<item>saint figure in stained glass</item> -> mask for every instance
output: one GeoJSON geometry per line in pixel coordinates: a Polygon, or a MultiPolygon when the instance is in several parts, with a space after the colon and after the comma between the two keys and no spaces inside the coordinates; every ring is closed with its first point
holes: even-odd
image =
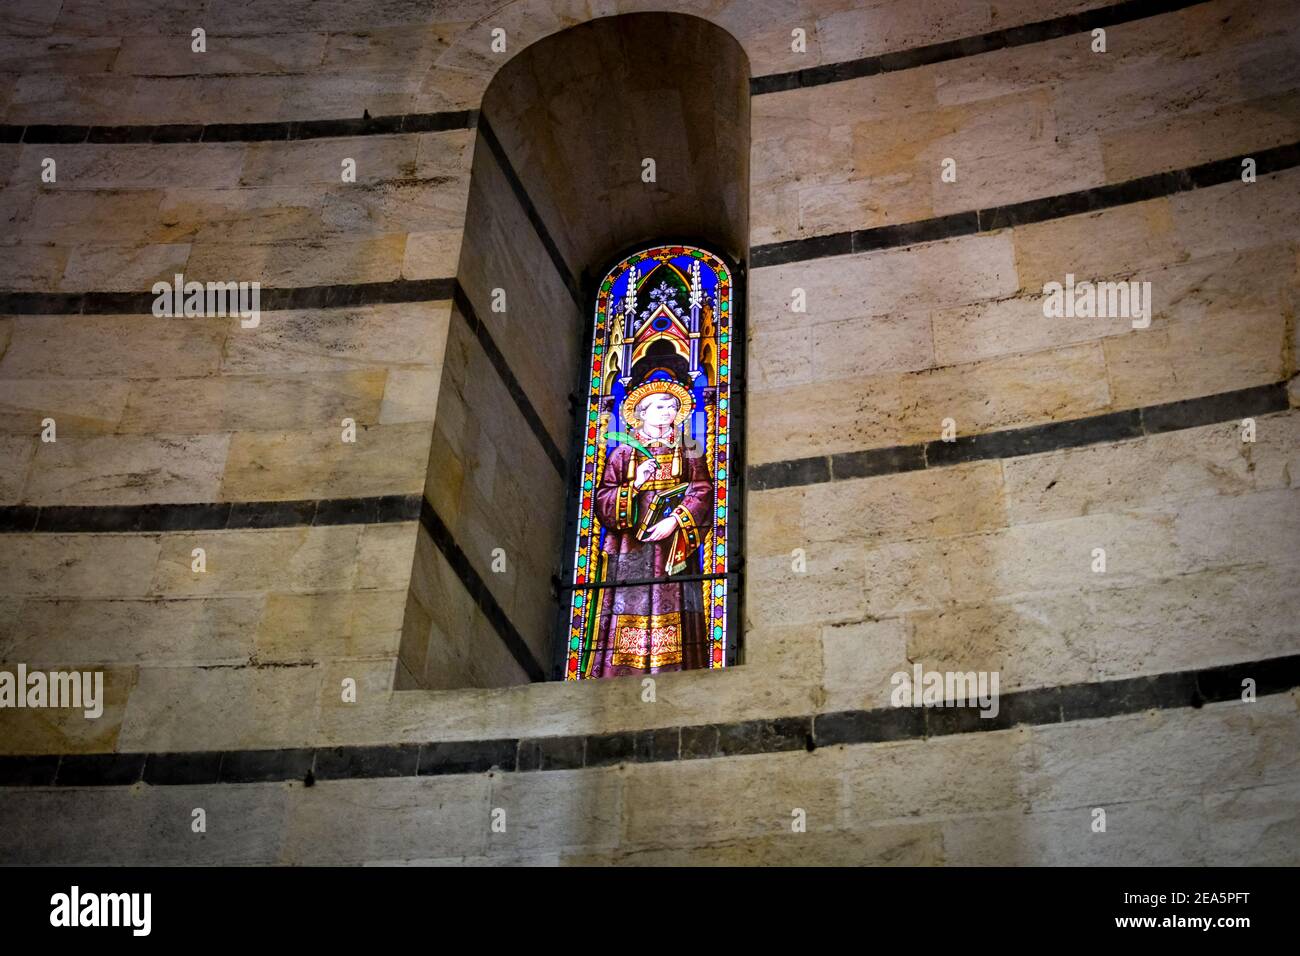
{"type": "Polygon", "coordinates": [[[579,679],[724,666],[727,636],[728,476],[731,367],[732,280],[724,263],[708,253],[687,246],[660,246],[630,257],[608,274],[599,291],[588,382],[587,416],[569,611],[566,678],[579,679]]]}

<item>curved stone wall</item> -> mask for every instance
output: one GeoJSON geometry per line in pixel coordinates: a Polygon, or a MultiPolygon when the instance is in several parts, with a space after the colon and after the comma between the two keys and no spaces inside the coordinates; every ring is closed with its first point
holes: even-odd
{"type": "MultiPolygon", "coordinates": [[[[589,4],[261,3],[10,3],[0,21],[0,214],[7,227],[0,264],[0,658],[4,667],[103,670],[105,712],[93,721],[67,710],[0,710],[0,817],[9,862],[477,860],[541,862],[1292,863],[1297,859],[1296,394],[1300,21],[1289,2],[1105,3],[679,3],[646,5],[706,19],[736,38],[751,74],[744,156],[704,192],[720,204],[698,226],[750,253],[746,663],[727,672],[663,675],[650,705],[635,681],[439,690],[411,649],[412,604],[437,612],[467,647],[503,649],[501,613],[524,645],[546,622],[549,583],[540,545],[506,592],[479,567],[496,532],[486,504],[560,495],[567,409],[545,372],[577,362],[578,350],[520,351],[481,303],[483,261],[498,263],[563,342],[583,314],[486,141],[479,108],[575,281],[644,217],[609,228],[585,204],[626,203],[622,193],[557,189],[570,154],[544,144],[542,108],[513,117],[532,43],[594,18],[589,4]],[[890,706],[892,674],[922,669],[999,672],[1003,699],[998,719],[890,706]],[[258,328],[231,317],[155,318],[150,286],[179,272],[196,281],[261,281],[265,298],[258,328]],[[1068,280],[1150,282],[1150,320],[1047,317],[1044,288],[1068,280]],[[518,472],[500,465],[500,435],[528,434],[518,472]],[[208,809],[208,839],[177,839],[198,801],[208,809]],[[505,836],[488,831],[493,806],[519,823],[505,836]],[[1108,834],[1088,830],[1096,806],[1108,808],[1108,834]],[[667,794],[683,793],[700,809],[686,819],[667,794]],[[808,833],[790,833],[792,809],[807,811],[808,833]],[[190,30],[202,26],[208,53],[190,52],[190,30]],[[749,175],[748,203],[724,187],[749,175]]],[[[507,652],[466,683],[517,683],[519,657],[507,652]]]]}

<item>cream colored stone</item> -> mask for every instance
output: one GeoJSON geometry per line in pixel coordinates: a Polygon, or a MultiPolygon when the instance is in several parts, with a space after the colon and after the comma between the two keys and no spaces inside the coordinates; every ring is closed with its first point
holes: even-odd
{"type": "Polygon", "coordinates": [[[804,811],[807,833],[825,832],[839,827],[840,786],[837,777],[838,762],[832,754],[796,752],[665,763],[633,764],[626,769],[623,794],[625,839],[631,843],[664,846],[685,846],[730,839],[790,835],[796,809],[804,811]],[[681,801],[665,797],[669,793],[690,794],[691,813],[683,814],[681,801]]]}
{"type": "Polygon", "coordinates": [[[142,667],[122,727],[117,747],[124,752],[194,750],[257,749],[312,746],[315,742],[316,700],[322,675],[319,666],[271,666],[190,668],[142,667]]]}
{"type": "Polygon", "coordinates": [[[1300,490],[1291,488],[1261,491],[1227,498],[1204,499],[1178,514],[1173,521],[1179,559],[1188,570],[1270,562],[1288,563],[1295,558],[1295,543],[1300,532],[1300,511],[1297,507],[1300,490]]]}
{"type": "Polygon", "coordinates": [[[90,597],[133,597],[148,594],[160,546],[158,535],[6,534],[0,553],[0,593],[65,598],[90,597]]]}
{"type": "Polygon", "coordinates": [[[1206,834],[1209,844],[1206,853],[1208,861],[1215,865],[1232,866],[1249,865],[1260,866],[1289,866],[1300,849],[1300,825],[1297,821],[1297,807],[1300,803],[1300,787],[1294,781],[1277,785],[1230,790],[1205,796],[1206,834]]]}
{"type": "Polygon", "coordinates": [[[199,379],[169,378],[133,383],[119,431],[171,434],[236,431],[274,431],[319,428],[350,416],[359,426],[377,423],[386,383],[384,370],[360,370],[340,373],[314,373],[301,375],[213,376],[199,379]]]}
{"type": "Polygon", "coordinates": [[[934,865],[943,862],[943,847],[938,824],[874,827],[862,830],[780,834],[776,836],[708,842],[686,847],[626,844],[605,853],[576,852],[563,856],[565,865],[602,866],[788,866],[804,867],[823,865],[917,866],[934,865]]]}
{"type": "Polygon", "coordinates": [[[901,413],[898,376],[883,376],[876,378],[843,383],[834,390],[811,384],[755,391],[748,396],[746,413],[749,442],[746,451],[747,459],[754,464],[905,443],[905,433],[899,420],[901,413]]]}
{"type": "Polygon", "coordinates": [[[1080,635],[1093,644],[1095,680],[1121,679],[1136,674],[1181,671],[1298,653],[1300,642],[1294,632],[1294,609],[1300,593],[1300,569],[1292,562],[1199,572],[1139,587],[1103,591],[1046,601],[1034,600],[1028,612],[1036,619],[1080,635]]]}
{"type": "Polygon", "coordinates": [[[1176,517],[1165,512],[1145,512],[1126,514],[1101,514],[1013,527],[997,532],[952,540],[949,561],[954,596],[960,601],[982,601],[994,596],[1014,597],[1042,592],[1059,592],[1128,587],[1168,576],[1187,568],[1186,547],[1176,540],[1176,517]],[[1097,548],[1105,550],[1106,572],[1093,572],[1097,548]]]}
{"type": "Polygon", "coordinates": [[[409,583],[419,526],[416,521],[399,523],[368,525],[364,527],[359,545],[357,587],[364,590],[374,589],[383,590],[405,589],[409,583]]]}
{"type": "Polygon", "coordinates": [[[969,138],[976,142],[940,140],[925,151],[922,161],[933,196],[933,215],[944,215],[1010,204],[1098,187],[1106,182],[1100,144],[1096,135],[1086,135],[1064,142],[1052,138],[1054,124],[1044,124],[1050,126],[1040,136],[1025,133],[1005,141],[1000,131],[981,129],[969,138]],[[946,183],[941,176],[944,160],[950,158],[956,162],[956,181],[946,183]]]}
{"type": "Polygon", "coordinates": [[[356,186],[388,180],[408,178],[416,173],[415,162],[417,143],[411,136],[365,136],[248,144],[239,175],[239,185],[246,187],[286,186],[299,187],[304,185],[335,186],[342,183],[343,159],[353,159],[356,163],[356,186]]]}
{"type": "Polygon", "coordinates": [[[1074,722],[1032,729],[1035,759],[1028,781],[1031,806],[1036,810],[1103,805],[1147,798],[1192,795],[1265,783],[1276,748],[1296,745],[1295,700],[1284,695],[1263,697],[1253,704],[1234,702],[1207,705],[1200,709],[1165,710],[1095,721],[1074,722]]]}
{"type": "MultiPolygon", "coordinates": [[[[1048,686],[1087,682],[1092,676],[1095,632],[1078,622],[1077,615],[1087,612],[1106,599],[1087,594],[1057,598],[1037,597],[1017,603],[955,607],[909,614],[906,663],[919,662],[925,671],[998,673],[1000,694],[1029,687],[1048,686]]],[[[1114,592],[1126,596],[1132,588],[1114,592]]]]}
{"type": "Polygon", "coordinates": [[[866,582],[866,612],[876,618],[919,609],[938,607],[953,600],[953,580],[949,565],[949,553],[964,546],[960,541],[938,540],[919,540],[893,543],[867,549],[865,556],[866,582]]]}
{"type": "Polygon", "coordinates": [[[137,246],[109,245],[78,245],[72,249],[64,275],[59,285],[60,290],[74,292],[103,290],[107,291],[142,292],[149,291],[156,282],[172,282],[175,275],[186,271],[192,248],[188,243],[175,243],[137,246]]]}
{"type": "Polygon", "coordinates": [[[1233,142],[1235,152],[1264,149],[1295,141],[1300,135],[1300,95],[1292,94],[1230,103],[1207,110],[1183,111],[1161,115],[1144,124],[1101,133],[1101,143],[1108,181],[1116,182],[1137,178],[1167,169],[1180,168],[1222,159],[1224,142],[1233,142]],[[1151,148],[1153,141],[1161,144],[1159,151],[1151,148]]]}
{"type": "Polygon", "coordinates": [[[753,667],[767,673],[779,673],[787,679],[820,686],[823,660],[822,636],[823,628],[812,623],[790,626],[769,626],[762,622],[755,622],[751,615],[743,629],[743,665],[753,667]]]}
{"type": "Polygon", "coordinates": [[[780,555],[795,556],[791,553],[795,547],[805,547],[808,539],[803,526],[803,502],[808,489],[798,487],[747,492],[744,505],[747,535],[746,552],[749,557],[780,555]]]}
{"type": "Polygon", "coordinates": [[[953,419],[958,437],[1061,419],[1079,418],[1098,411],[1108,405],[1109,393],[1102,351],[1096,344],[1085,344],[1047,352],[1019,355],[982,363],[971,363],[924,371],[900,378],[896,386],[902,406],[903,434],[908,441],[936,440],[941,435],[944,419],[953,419]]]}
{"type": "Polygon", "coordinates": [[[787,188],[775,193],[758,193],[753,196],[751,214],[751,244],[755,245],[851,230],[924,220],[934,216],[930,183],[920,168],[911,168],[861,179],[787,188]]]}
{"type": "MultiPolygon", "coordinates": [[[[324,196],[321,217],[326,226],[351,235],[371,233],[383,234],[433,230],[458,231],[463,229],[469,182],[467,169],[461,176],[406,179],[368,184],[359,183],[328,190],[324,196]]],[[[454,262],[440,276],[449,276],[455,273],[454,262]]]]}
{"type": "MultiPolygon", "coordinates": [[[[1051,142],[1056,132],[1055,119],[1050,110],[1050,97],[1042,90],[984,100],[959,107],[943,107],[919,113],[901,110],[886,118],[853,125],[855,175],[881,175],[905,169],[922,170],[926,180],[939,185],[934,196],[938,199],[942,188],[956,184],[939,184],[940,164],[945,157],[957,159],[959,184],[964,159],[974,165],[1004,153],[1013,154],[1018,150],[1028,151],[1051,142]]],[[[996,195],[961,209],[985,208],[1001,202],[996,195]]]]}
{"type": "Polygon", "coordinates": [[[144,664],[165,665],[239,663],[247,661],[253,650],[253,640],[265,600],[261,595],[244,598],[188,599],[184,600],[152,599],[28,599],[11,621],[0,625],[0,659],[55,665],[71,660],[95,664],[144,664]]]}
{"type": "Polygon", "coordinates": [[[1300,436],[1300,416],[1290,412],[1256,418],[1256,441],[1243,443],[1241,423],[1231,422],[1043,455],[1030,455],[1003,460],[1002,465],[1010,524],[1022,524],[1099,512],[1174,505],[1194,499],[1290,486],[1300,474],[1296,459],[1300,436]]]}
{"type": "MultiPolygon", "coordinates": [[[[238,184],[246,147],[242,144],[189,143],[160,145],[134,144],[95,144],[63,145],[58,147],[57,169],[59,189],[155,189],[171,186],[194,188],[228,188],[238,184]]],[[[50,154],[51,147],[44,145],[24,145],[19,161],[18,178],[31,182],[39,181],[42,160],[50,154]]],[[[172,121],[156,115],[154,123],[180,122],[185,123],[203,122],[194,115],[172,121]]],[[[51,115],[31,122],[77,122],[72,119],[60,120],[51,115]]],[[[129,117],[119,116],[114,121],[132,123],[129,117]]],[[[105,78],[95,78],[94,83],[106,83],[105,78]]]]}
{"type": "Polygon", "coordinates": [[[1001,465],[997,462],[981,462],[959,467],[926,470],[809,485],[803,497],[803,529],[810,542],[839,541],[862,541],[871,544],[892,540],[925,537],[944,537],[1002,527],[1006,522],[1002,496],[1001,465]]]}
{"type": "Polygon", "coordinates": [[[1174,866],[1208,862],[1205,847],[1206,822],[1201,802],[1197,798],[1177,797],[1127,802],[1105,802],[1106,833],[1093,833],[1093,806],[1037,813],[998,813],[957,817],[943,822],[944,863],[950,866],[1174,866]]]}
{"type": "Polygon", "coordinates": [[[163,194],[160,190],[119,190],[52,189],[27,196],[33,203],[14,233],[25,241],[69,246],[84,243],[111,245],[174,241],[177,237],[160,221],[159,208],[163,194]]]}
{"type": "MultiPolygon", "coordinates": [[[[394,698],[395,657],[382,658],[327,660],[322,663],[317,709],[318,737],[331,741],[349,739],[371,742],[363,734],[355,736],[343,731],[343,727],[366,724],[365,715],[384,714],[391,709],[394,698]]],[[[394,648],[397,636],[394,632],[394,648]]]]}
{"type": "Polygon", "coordinates": [[[361,367],[426,366],[440,362],[445,348],[450,311],[450,302],[439,302],[379,305],[356,308],[301,311],[280,311],[263,314],[258,329],[233,331],[228,341],[222,370],[232,373],[286,373],[346,370],[361,367]]]}
{"type": "Polygon", "coordinates": [[[1157,404],[1280,381],[1284,376],[1288,324],[1284,315],[1271,312],[1237,314],[1229,324],[1217,317],[1171,325],[1168,329],[1140,330],[1105,341],[1106,362],[1115,405],[1121,407],[1157,404]]]}
{"type": "MultiPolygon", "coordinates": [[[[1151,282],[1151,331],[1179,322],[1217,316],[1222,324],[1230,326],[1240,312],[1284,309],[1289,262],[1294,255],[1285,243],[1263,249],[1204,257],[1162,268],[1126,270],[1111,281],[1151,282]]],[[[932,313],[937,363],[943,365],[1061,346],[1134,331],[1130,317],[1061,319],[1044,317],[1041,290],[1031,290],[1019,296],[932,313]]]]}
{"type": "Polygon", "coordinates": [[[575,847],[611,847],[619,843],[624,809],[625,780],[622,773],[615,769],[588,769],[582,770],[492,775],[489,803],[492,814],[504,810],[505,832],[488,832],[485,846],[489,854],[575,847]]]}
{"type": "Polygon", "coordinates": [[[1184,242],[1191,254],[1198,256],[1257,249],[1283,240],[1294,242],[1300,235],[1297,219],[1300,203],[1295,194],[1300,186],[1300,171],[1292,169],[1259,177],[1255,183],[1231,182],[1223,185],[1197,190],[1169,198],[1173,226],[1185,237],[1184,242]]]}
{"type": "Polygon", "coordinates": [[[187,278],[199,281],[259,281],[267,288],[340,284],[355,284],[392,281],[399,278],[404,252],[405,234],[394,234],[355,239],[333,239],[256,245],[213,243],[195,245],[184,270],[187,278]]]}
{"type": "Polygon", "coordinates": [[[908,652],[907,632],[903,620],[896,618],[830,626],[822,629],[823,676],[822,681],[826,697],[821,707],[826,711],[875,709],[889,706],[893,686],[891,679],[896,672],[911,672],[912,659],[908,652]]]}
{"type": "Polygon", "coordinates": [[[750,276],[749,302],[751,327],[768,329],[799,327],[840,320],[958,305],[1011,294],[1019,287],[1010,236],[987,234],[847,256],[830,257],[755,269],[750,276]],[[796,287],[806,291],[806,313],[792,313],[791,304],[796,287]]]}
{"type": "MultiPolygon", "coordinates": [[[[136,680],[136,669],[132,667],[110,667],[94,666],[94,673],[102,672],[102,713],[96,717],[86,717],[85,708],[5,708],[0,711],[0,754],[94,753],[113,751],[118,741],[124,713],[136,680]]],[[[85,671],[89,669],[75,661],[61,661],[59,670],[85,671]]],[[[16,675],[16,664],[2,664],[0,669],[16,675]]]]}
{"type": "Polygon", "coordinates": [[[292,36],[223,36],[220,43],[212,43],[205,55],[197,56],[184,44],[158,45],[152,36],[124,37],[112,68],[114,72],[158,76],[185,76],[204,73],[217,74],[253,73],[266,74],[303,72],[319,66],[323,57],[327,38],[320,34],[297,34],[292,36]]]}
{"type": "Polygon", "coordinates": [[[45,419],[54,419],[56,441],[102,434],[115,430],[125,405],[128,386],[124,381],[76,380],[0,379],[0,432],[38,437],[46,427],[45,419]]]}
{"type": "Polygon", "coordinates": [[[173,865],[272,864],[278,859],[285,826],[286,806],[294,791],[290,786],[275,784],[217,784],[213,785],[124,788],[109,787],[9,790],[0,805],[0,825],[16,837],[0,853],[3,862],[39,865],[173,865]],[[197,835],[192,829],[194,808],[205,809],[207,830],[197,835]],[[60,821],[58,826],[49,826],[50,819],[60,821]]]}
{"type": "Polygon", "coordinates": [[[171,596],[197,596],[289,591],[351,590],[356,580],[361,525],[199,532],[167,535],[163,539],[152,586],[155,593],[171,596]],[[192,571],[192,550],[198,546],[206,551],[206,571],[199,573],[192,571]]]}
{"type": "Polygon", "coordinates": [[[426,423],[368,426],[358,423],[355,443],[343,443],[341,419],[336,425],[294,432],[240,433],[233,436],[221,493],[225,500],[296,499],[418,493],[423,485],[428,455],[430,426],[426,423]]]}
{"type": "MultiPolygon", "coordinates": [[[[12,321],[13,339],[0,360],[0,377],[26,379],[146,378],[196,376],[214,373],[222,361],[222,349],[231,325],[224,319],[184,318],[155,318],[148,316],[15,316],[12,321]]],[[[119,388],[117,384],[98,383],[99,388],[119,388]]],[[[263,325],[271,317],[263,315],[263,325]]]]}
{"type": "Polygon", "coordinates": [[[0,278],[5,288],[17,291],[53,291],[58,289],[68,262],[69,250],[61,247],[25,245],[7,245],[5,249],[5,255],[0,265],[0,278]]]}
{"type": "Polygon", "coordinates": [[[391,370],[387,376],[378,420],[382,424],[417,422],[433,423],[436,412],[441,369],[437,367],[391,370]]]}
{"type": "Polygon", "coordinates": [[[1093,414],[1110,404],[1102,350],[1096,342],[1055,351],[1009,356],[999,360],[848,381],[833,389],[814,384],[756,392],[750,398],[751,442],[748,454],[751,461],[763,462],[939,439],[945,418],[954,419],[959,436],[1093,414]]]}
{"type": "Polygon", "coordinates": [[[804,557],[804,571],[795,570],[794,560],[789,554],[747,561],[746,588],[746,606],[765,608],[765,623],[776,625],[813,623],[826,624],[860,620],[865,610],[865,588],[864,565],[860,546],[831,543],[807,547],[804,557]]]}
{"type": "MultiPolygon", "coordinates": [[[[830,10],[816,19],[816,30],[822,62],[833,63],[967,37],[1025,21],[1023,10],[1006,11],[1004,3],[994,7],[963,5],[955,7],[937,0],[922,0],[907,4],[887,1],[853,5],[828,4],[830,10]]],[[[1032,19],[1037,19],[1048,14],[1038,13],[1032,19]]],[[[811,4],[813,10],[823,5],[811,4]]]]}
{"type": "Polygon", "coordinates": [[[488,845],[490,824],[487,777],[477,775],[367,780],[318,781],[312,788],[296,791],[290,809],[281,862],[295,864],[327,862],[355,864],[372,860],[426,858],[482,853],[488,845]]]}
{"type": "Polygon", "coordinates": [[[0,503],[16,503],[20,501],[32,459],[38,444],[37,439],[20,436],[2,436],[0,440],[0,503]]]}
{"type": "Polygon", "coordinates": [[[271,594],[267,596],[266,611],[258,625],[256,655],[260,662],[294,662],[336,658],[393,657],[396,653],[397,635],[400,631],[405,604],[405,591],[366,591],[362,592],[329,592],[317,594],[271,594]]]}
{"type": "Polygon", "coordinates": [[[405,253],[402,265],[402,276],[412,280],[448,277],[455,274],[461,250],[463,232],[459,227],[438,230],[413,232],[408,233],[405,253]]]}
{"type": "Polygon", "coordinates": [[[1170,199],[1160,198],[1116,207],[1103,211],[1072,216],[1016,227],[1010,232],[1015,245],[1015,267],[1019,276],[1021,290],[1040,294],[1047,282],[1066,283],[1068,274],[1074,274],[1076,282],[1172,264],[1189,258],[1186,233],[1175,226],[1170,199]]]}
{"type": "Polygon", "coordinates": [[[23,497],[27,503],[47,505],[89,505],[206,502],[217,500],[227,456],[229,435],[214,434],[168,437],[110,435],[40,444],[34,457],[23,497]]]}
{"type": "Polygon", "coordinates": [[[1112,130],[1145,122],[1157,116],[1186,110],[1189,105],[1212,108],[1266,94],[1293,90],[1292,37],[1297,23],[1293,9],[1283,3],[1270,3],[1265,20],[1251,14],[1266,12],[1257,7],[1246,7],[1239,2],[1183,11],[1157,34],[1150,23],[1135,22],[1125,31],[1143,52],[1117,68],[1084,75],[1061,84],[1059,96],[1073,107],[1062,119],[1062,133],[1069,138],[1093,130],[1112,130]]]}
{"type": "Polygon", "coordinates": [[[208,188],[173,188],[165,190],[158,212],[159,226],[174,242],[184,238],[201,244],[215,243],[261,243],[270,235],[279,240],[319,238],[332,232],[323,222],[321,213],[324,191],[318,186],[208,188]]]}
{"type": "Polygon", "coordinates": [[[1031,764],[1030,735],[1026,729],[1005,731],[963,734],[864,746],[834,747],[826,754],[831,766],[843,776],[846,821],[852,826],[864,826],[901,818],[928,818],[957,813],[1026,807],[1031,764]]]}

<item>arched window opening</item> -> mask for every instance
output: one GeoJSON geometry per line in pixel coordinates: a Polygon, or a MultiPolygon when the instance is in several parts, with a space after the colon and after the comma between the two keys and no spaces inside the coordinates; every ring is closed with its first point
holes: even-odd
{"type": "Polygon", "coordinates": [[[563,674],[569,680],[724,667],[736,661],[737,552],[739,537],[736,497],[738,413],[736,271],[719,256],[692,245],[659,245],[628,255],[604,276],[597,290],[588,365],[583,385],[582,455],[573,493],[572,549],[566,579],[563,674]]]}

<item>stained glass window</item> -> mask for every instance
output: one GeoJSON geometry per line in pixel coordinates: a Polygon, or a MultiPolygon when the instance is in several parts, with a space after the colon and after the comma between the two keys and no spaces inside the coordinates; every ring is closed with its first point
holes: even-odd
{"type": "Polygon", "coordinates": [[[598,288],[588,375],[583,385],[584,439],[575,497],[572,553],[565,583],[564,676],[570,680],[726,666],[734,660],[734,551],[738,536],[733,504],[736,452],[734,430],[735,275],[724,261],[703,249],[676,245],[650,248],[627,257],[606,275],[598,288]]]}

